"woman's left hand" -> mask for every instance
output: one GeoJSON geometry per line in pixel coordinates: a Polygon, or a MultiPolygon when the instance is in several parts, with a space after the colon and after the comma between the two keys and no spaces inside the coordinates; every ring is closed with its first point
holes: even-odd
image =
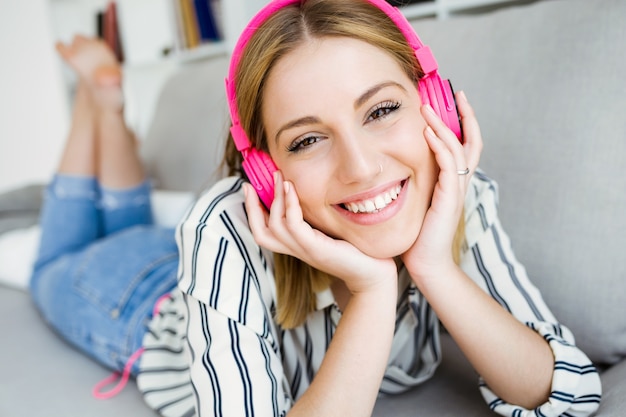
{"type": "Polygon", "coordinates": [[[420,232],[415,242],[409,250],[402,255],[402,259],[411,276],[418,286],[421,280],[441,276],[451,267],[456,267],[452,255],[452,247],[455,233],[462,216],[466,192],[471,176],[478,165],[483,144],[479,126],[473,111],[463,92],[458,92],[456,98],[464,134],[462,145],[457,137],[434,112],[430,106],[424,104],[421,111],[427,125],[424,134],[426,140],[435,157],[440,170],[433,194],[431,205],[427,212],[420,232]],[[462,173],[467,167],[471,171],[467,174],[462,173]]]}
{"type": "Polygon", "coordinates": [[[554,361],[552,351],[541,335],[525,325],[511,314],[461,270],[452,257],[452,246],[455,233],[462,215],[466,192],[470,181],[470,176],[476,169],[482,149],[482,140],[479,127],[473,111],[462,92],[456,95],[464,133],[464,143],[460,144],[456,137],[425,105],[421,112],[433,133],[426,127],[425,136],[440,168],[438,179],[434,189],[431,206],[427,212],[420,232],[414,244],[401,256],[413,281],[470,363],[494,393],[504,401],[532,409],[548,400],[554,361]],[[462,175],[467,166],[470,170],[469,175],[462,175]]]}

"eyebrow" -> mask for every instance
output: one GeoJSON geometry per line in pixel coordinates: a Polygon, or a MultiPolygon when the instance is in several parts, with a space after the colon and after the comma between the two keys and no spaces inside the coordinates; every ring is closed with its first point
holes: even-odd
{"type": "MultiPolygon", "coordinates": [[[[354,103],[354,107],[356,110],[381,90],[388,87],[396,87],[401,89],[406,92],[406,89],[399,83],[392,81],[387,81],[374,85],[357,98],[354,103]]],[[[278,143],[279,136],[285,131],[297,127],[319,123],[322,121],[317,117],[313,116],[306,116],[294,120],[282,126],[275,135],[275,142],[278,143]]]]}
{"type": "Polygon", "coordinates": [[[388,87],[397,87],[401,89],[406,92],[406,89],[400,84],[396,82],[392,81],[387,81],[376,85],[372,87],[365,92],[356,100],[355,99],[354,108],[356,109],[360,107],[368,100],[375,95],[381,90],[388,87]]]}
{"type": "Polygon", "coordinates": [[[286,124],[279,129],[275,136],[275,142],[278,143],[278,140],[281,134],[285,131],[293,128],[307,125],[312,124],[320,123],[321,121],[320,119],[314,116],[306,116],[301,118],[294,120],[286,124]]]}

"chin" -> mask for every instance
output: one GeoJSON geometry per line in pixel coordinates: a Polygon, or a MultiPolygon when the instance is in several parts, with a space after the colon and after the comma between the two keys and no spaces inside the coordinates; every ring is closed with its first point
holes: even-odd
{"type": "Polygon", "coordinates": [[[356,245],[362,252],[369,256],[381,259],[394,258],[403,254],[411,248],[417,237],[409,238],[397,239],[393,236],[389,236],[388,238],[382,239],[378,239],[374,241],[364,242],[360,245],[356,245]]]}

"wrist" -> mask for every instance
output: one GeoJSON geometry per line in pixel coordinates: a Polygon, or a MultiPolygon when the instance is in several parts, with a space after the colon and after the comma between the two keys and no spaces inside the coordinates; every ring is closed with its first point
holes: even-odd
{"type": "Polygon", "coordinates": [[[437,286],[466,276],[458,264],[451,260],[451,261],[434,265],[430,265],[427,267],[408,269],[409,274],[412,280],[422,293],[426,292],[432,285],[437,286]]]}
{"type": "Polygon", "coordinates": [[[344,281],[345,285],[352,296],[361,296],[365,297],[372,296],[376,296],[380,297],[383,294],[397,294],[398,278],[397,270],[394,270],[388,273],[380,274],[373,273],[366,277],[344,281]]]}

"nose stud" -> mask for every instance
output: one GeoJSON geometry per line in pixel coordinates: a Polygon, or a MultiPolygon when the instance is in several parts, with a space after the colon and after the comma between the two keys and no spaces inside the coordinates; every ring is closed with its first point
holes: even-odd
{"type": "Polygon", "coordinates": [[[382,174],[383,172],[383,168],[382,164],[379,163],[379,174],[382,174]]]}

